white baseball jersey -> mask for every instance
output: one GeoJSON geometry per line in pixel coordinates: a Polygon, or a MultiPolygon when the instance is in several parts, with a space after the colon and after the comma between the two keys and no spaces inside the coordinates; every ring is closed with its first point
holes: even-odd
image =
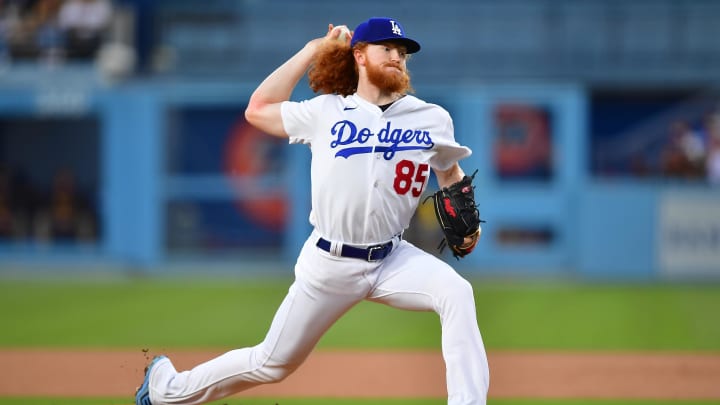
{"type": "Polygon", "coordinates": [[[360,301],[367,300],[406,310],[436,312],[440,317],[442,349],[446,367],[448,405],[485,405],[489,384],[489,367],[477,321],[472,286],[446,263],[406,241],[393,237],[407,227],[429,177],[430,168],[446,170],[456,161],[469,155],[471,150],[454,142],[452,121],[445,110],[411,96],[402,97],[384,111],[355,95],[347,97],[324,95],[302,102],[283,102],[282,107],[283,123],[292,143],[309,143],[313,155],[311,172],[313,205],[310,221],[315,227],[303,246],[295,266],[295,280],[277,311],[264,341],[254,346],[232,350],[186,371],[178,372],[168,358],[161,359],[148,372],[147,387],[152,404],[203,404],[263,384],[281,381],[303,363],[324,334],[339,318],[360,301]],[[378,244],[392,239],[392,253],[376,261],[344,256],[318,246],[319,236],[343,244],[378,244]]]}
{"type": "Polygon", "coordinates": [[[324,238],[350,244],[363,245],[388,241],[408,227],[430,174],[430,169],[446,170],[459,160],[472,154],[470,149],[455,142],[452,120],[448,112],[439,106],[425,102],[413,96],[407,95],[396,101],[384,111],[356,94],[351,96],[323,95],[301,102],[286,101],[281,106],[283,124],[291,143],[309,143],[312,153],[311,181],[312,185],[312,209],[309,221],[324,238]]]}

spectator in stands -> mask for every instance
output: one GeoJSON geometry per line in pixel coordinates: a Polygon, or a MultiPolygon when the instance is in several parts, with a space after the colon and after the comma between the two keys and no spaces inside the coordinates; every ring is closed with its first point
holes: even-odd
{"type": "Polygon", "coordinates": [[[27,21],[31,12],[34,1],[26,0],[3,0],[0,16],[2,20],[3,34],[4,40],[8,49],[8,53],[14,58],[21,59],[27,54],[32,52],[35,58],[34,34],[33,36],[28,28],[27,21]]]}
{"type": "Polygon", "coordinates": [[[708,145],[708,149],[706,161],[706,174],[709,182],[714,185],[720,186],[720,108],[706,119],[706,133],[708,145]]]}
{"type": "Polygon", "coordinates": [[[90,59],[94,58],[108,31],[112,16],[112,6],[108,0],[65,0],[59,14],[58,23],[66,38],[67,50],[68,57],[72,59],[90,59]]]}
{"type": "Polygon", "coordinates": [[[58,64],[63,62],[65,58],[65,39],[63,34],[59,27],[57,17],[63,0],[38,0],[36,7],[36,13],[39,23],[36,28],[36,43],[39,49],[41,59],[46,63],[52,65],[58,64]]]}
{"type": "Polygon", "coordinates": [[[8,34],[8,28],[10,20],[7,15],[6,5],[4,1],[0,0],[0,68],[7,61],[9,53],[7,44],[8,34]]]}
{"type": "Polygon", "coordinates": [[[61,169],[54,176],[50,192],[43,205],[36,215],[35,230],[35,235],[38,241],[46,242],[51,240],[58,241],[91,241],[95,239],[96,229],[94,215],[88,200],[77,187],[74,173],[68,169],[61,169]]]}
{"type": "Polygon", "coordinates": [[[56,58],[62,53],[63,43],[63,37],[57,25],[57,16],[62,0],[7,0],[3,12],[3,19],[10,56],[14,59],[34,59],[41,56],[50,56],[56,58]]]}
{"type": "Polygon", "coordinates": [[[695,178],[702,178],[705,174],[705,147],[701,137],[692,128],[688,122],[684,120],[677,120],[672,123],[669,132],[669,138],[661,156],[662,174],[668,177],[695,178]]]}

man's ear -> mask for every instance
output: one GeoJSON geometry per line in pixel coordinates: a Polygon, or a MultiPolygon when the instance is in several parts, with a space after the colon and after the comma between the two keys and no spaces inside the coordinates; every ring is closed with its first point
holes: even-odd
{"type": "Polygon", "coordinates": [[[356,49],[352,51],[356,62],[356,64],[364,66],[366,62],[366,54],[362,50],[356,49]]]}

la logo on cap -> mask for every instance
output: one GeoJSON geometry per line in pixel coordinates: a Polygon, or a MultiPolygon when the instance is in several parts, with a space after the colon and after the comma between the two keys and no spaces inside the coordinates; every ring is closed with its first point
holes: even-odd
{"type": "Polygon", "coordinates": [[[396,22],[397,21],[392,20],[388,21],[390,22],[392,28],[391,28],[393,33],[399,36],[403,36],[402,31],[396,22]]]}

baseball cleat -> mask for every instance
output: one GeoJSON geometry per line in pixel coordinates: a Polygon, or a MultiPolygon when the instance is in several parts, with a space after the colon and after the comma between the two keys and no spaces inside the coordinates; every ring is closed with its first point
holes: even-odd
{"type": "Polygon", "coordinates": [[[137,389],[135,399],[135,405],[152,405],[149,396],[149,380],[152,367],[158,362],[163,359],[166,359],[167,357],[163,355],[158,355],[160,356],[155,356],[145,369],[145,373],[144,380],[141,386],[137,389]]]}

